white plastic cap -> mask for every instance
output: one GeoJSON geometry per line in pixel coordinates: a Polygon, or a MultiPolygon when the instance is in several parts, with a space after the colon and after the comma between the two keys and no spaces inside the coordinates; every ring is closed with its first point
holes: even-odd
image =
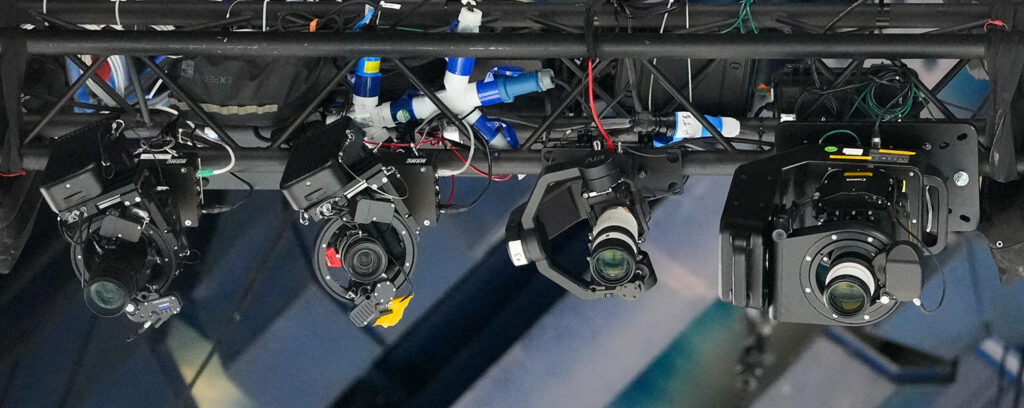
{"type": "Polygon", "coordinates": [[[722,126],[721,130],[722,134],[726,137],[737,137],[740,133],[740,123],[737,119],[730,117],[721,117],[722,122],[722,126]]]}

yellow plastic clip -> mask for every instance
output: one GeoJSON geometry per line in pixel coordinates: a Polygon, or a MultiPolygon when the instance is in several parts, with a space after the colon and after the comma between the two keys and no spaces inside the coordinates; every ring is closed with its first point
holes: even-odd
{"type": "Polygon", "coordinates": [[[413,293],[409,295],[393,299],[390,304],[388,309],[383,312],[381,317],[380,317],[375,321],[374,326],[379,326],[384,328],[391,327],[400,322],[404,314],[404,311],[413,297],[413,293]]]}

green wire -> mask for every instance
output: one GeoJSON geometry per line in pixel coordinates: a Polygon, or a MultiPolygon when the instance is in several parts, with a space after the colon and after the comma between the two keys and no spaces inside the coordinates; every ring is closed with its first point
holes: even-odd
{"type": "Polygon", "coordinates": [[[819,140],[819,145],[823,143],[829,136],[836,134],[847,134],[852,136],[856,139],[858,147],[863,145],[858,135],[853,132],[849,130],[843,129],[837,129],[828,132],[823,135],[819,140]]]}
{"type": "Polygon", "coordinates": [[[753,0],[742,0],[741,3],[737,19],[731,26],[719,32],[723,34],[738,28],[741,33],[746,33],[746,28],[743,23],[745,18],[749,22],[751,31],[755,34],[759,32],[755,24],[750,11],[750,6],[753,0]]]}

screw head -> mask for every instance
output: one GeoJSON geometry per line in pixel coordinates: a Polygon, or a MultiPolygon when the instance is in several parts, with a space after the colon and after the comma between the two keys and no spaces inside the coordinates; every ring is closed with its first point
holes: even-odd
{"type": "Polygon", "coordinates": [[[970,180],[969,176],[966,172],[962,171],[957,171],[953,176],[953,180],[954,184],[958,187],[963,187],[969,184],[970,180]]]}
{"type": "Polygon", "coordinates": [[[190,226],[192,225],[192,221],[190,220],[185,220],[184,223],[185,226],[190,226]]]}
{"type": "Polygon", "coordinates": [[[431,224],[429,220],[424,220],[423,224],[425,225],[423,226],[430,226],[431,224]]]}

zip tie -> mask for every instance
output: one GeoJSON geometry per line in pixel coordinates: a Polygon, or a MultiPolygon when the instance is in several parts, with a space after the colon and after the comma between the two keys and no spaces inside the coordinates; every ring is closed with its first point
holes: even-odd
{"type": "Polygon", "coordinates": [[[264,0],[263,2],[262,15],[262,31],[267,31],[267,6],[269,2],[269,0],[264,0]]]}
{"type": "Polygon", "coordinates": [[[42,12],[45,16],[47,13],[47,0],[42,0],[42,12]]]}
{"type": "Polygon", "coordinates": [[[225,18],[230,18],[230,15],[231,11],[235,5],[236,4],[240,1],[243,1],[241,0],[234,0],[229,6],[225,18]]]}
{"type": "Polygon", "coordinates": [[[113,0],[115,3],[115,18],[118,28],[122,28],[122,26],[119,13],[119,4],[120,4],[122,0],[113,0]]]}

